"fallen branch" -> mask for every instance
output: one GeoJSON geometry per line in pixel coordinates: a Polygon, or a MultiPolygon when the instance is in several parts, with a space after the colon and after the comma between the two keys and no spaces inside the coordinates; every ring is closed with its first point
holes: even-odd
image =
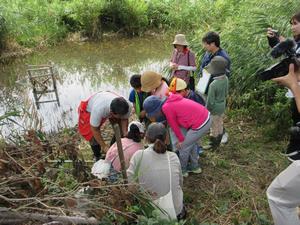
{"type": "Polygon", "coordinates": [[[6,208],[0,208],[0,224],[12,224],[23,223],[27,221],[39,221],[45,223],[56,221],[60,222],[64,224],[89,224],[94,225],[99,224],[99,220],[98,222],[95,218],[86,218],[74,216],[73,217],[69,216],[48,215],[41,214],[37,213],[28,213],[16,212],[6,208]],[[10,223],[7,222],[12,222],[10,223]]]}

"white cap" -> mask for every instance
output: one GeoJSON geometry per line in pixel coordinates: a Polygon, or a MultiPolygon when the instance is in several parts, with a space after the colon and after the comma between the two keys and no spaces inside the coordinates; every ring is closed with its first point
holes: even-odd
{"type": "Polygon", "coordinates": [[[144,133],[145,132],[145,128],[143,124],[137,121],[132,121],[128,126],[128,131],[130,131],[130,127],[133,123],[134,124],[138,127],[140,133],[144,133]]]}

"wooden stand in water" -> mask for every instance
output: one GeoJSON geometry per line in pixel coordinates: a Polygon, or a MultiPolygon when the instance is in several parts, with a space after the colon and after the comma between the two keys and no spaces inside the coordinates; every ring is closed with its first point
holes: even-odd
{"type": "Polygon", "coordinates": [[[59,98],[58,96],[56,82],[56,78],[55,78],[52,65],[28,65],[27,72],[28,76],[33,88],[33,93],[35,101],[38,110],[40,107],[40,103],[55,102],[57,102],[59,107],[60,105],[59,98]],[[40,101],[42,100],[40,100],[42,96],[53,92],[55,93],[55,99],[47,100],[40,101]]]}
{"type": "Polygon", "coordinates": [[[126,167],[124,157],[122,145],[121,141],[121,137],[119,124],[113,124],[113,129],[115,133],[116,141],[118,150],[118,154],[121,166],[122,173],[124,181],[124,183],[127,183],[127,178],[126,167]]]}

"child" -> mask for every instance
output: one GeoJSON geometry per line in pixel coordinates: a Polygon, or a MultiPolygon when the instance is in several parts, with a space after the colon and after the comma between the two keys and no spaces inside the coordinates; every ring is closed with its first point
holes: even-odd
{"type": "Polygon", "coordinates": [[[157,96],[161,99],[165,98],[168,92],[168,85],[164,78],[159,74],[155,72],[151,71],[147,71],[143,73],[141,77],[141,90],[148,93],[149,92],[153,95],[157,96]]]}
{"type": "Polygon", "coordinates": [[[182,168],[183,176],[188,176],[188,171],[195,173],[201,173],[201,168],[199,167],[197,149],[197,142],[209,129],[211,125],[210,114],[208,110],[203,106],[191,100],[184,98],[178,94],[171,94],[165,101],[160,99],[156,96],[150,96],[145,99],[144,103],[144,107],[146,114],[148,118],[155,118],[159,117],[164,116],[167,122],[173,131],[177,139],[175,143],[176,149],[179,153],[179,157],[181,164],[182,168]],[[182,132],[181,128],[186,129],[186,135],[182,132]],[[188,169],[188,163],[190,166],[188,169]]]}
{"type": "Polygon", "coordinates": [[[206,69],[211,75],[213,78],[213,82],[209,86],[206,105],[207,109],[211,112],[212,124],[210,132],[210,142],[208,146],[202,147],[205,149],[209,149],[211,148],[216,149],[220,145],[222,138],[224,128],[223,127],[223,121],[226,103],[226,98],[228,94],[228,79],[226,75],[226,70],[228,62],[224,57],[220,56],[215,56],[207,66],[206,69]]]}
{"type": "MultiPolygon", "coordinates": [[[[182,79],[178,78],[174,77],[176,78],[173,78],[169,86],[169,91],[174,94],[179,94],[185,98],[189,99],[202,105],[205,106],[205,102],[201,95],[194,91],[189,89],[187,86],[186,82],[182,79]]],[[[202,147],[201,148],[198,144],[197,146],[197,150],[198,154],[201,154],[203,152],[202,147]]],[[[171,137],[172,141],[174,139],[172,135],[174,133],[171,133],[171,137]]],[[[184,130],[181,131],[184,132],[184,130]]]]}
{"type": "Polygon", "coordinates": [[[205,106],[205,101],[202,96],[195,91],[189,89],[185,81],[179,78],[175,78],[177,77],[173,78],[169,86],[169,91],[173,93],[173,94],[177,93],[183,96],[184,97],[194,101],[204,106],[205,106]]]}
{"type": "Polygon", "coordinates": [[[132,102],[137,116],[141,122],[145,120],[143,119],[146,119],[145,115],[145,111],[143,109],[143,103],[145,99],[148,95],[148,93],[142,91],[141,88],[141,76],[140,74],[136,74],[131,76],[130,81],[131,87],[133,88],[130,92],[129,97],[129,101],[132,102]]]}

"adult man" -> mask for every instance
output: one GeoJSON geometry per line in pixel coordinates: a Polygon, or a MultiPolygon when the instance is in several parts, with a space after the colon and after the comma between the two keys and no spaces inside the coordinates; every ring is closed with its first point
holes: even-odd
{"type": "MultiPolygon", "coordinates": [[[[226,69],[226,73],[227,77],[229,76],[230,72],[231,61],[229,56],[225,50],[220,47],[220,37],[218,33],[212,31],[207,33],[206,33],[202,40],[203,47],[205,48],[206,52],[201,62],[200,71],[198,75],[199,78],[201,74],[203,69],[210,63],[213,58],[213,57],[218,56],[224,57],[228,62],[226,69]]],[[[225,131],[225,129],[224,129],[222,138],[221,143],[227,143],[228,139],[228,135],[225,131]]],[[[211,76],[205,92],[206,96],[208,93],[209,86],[212,82],[214,77],[212,76],[211,76]]]]}
{"type": "MultiPolygon", "coordinates": [[[[203,47],[205,48],[206,52],[201,62],[200,71],[198,75],[199,76],[201,75],[202,71],[210,62],[214,56],[221,56],[225,58],[228,62],[227,69],[227,76],[229,75],[230,71],[231,61],[229,56],[225,50],[220,47],[220,37],[218,33],[212,31],[207,33],[206,33],[202,40],[203,47]]],[[[206,94],[207,92],[209,90],[206,90],[206,94]]]]}
{"type": "MultiPolygon", "coordinates": [[[[78,109],[79,114],[79,118],[78,127],[80,133],[85,139],[89,141],[96,160],[99,160],[101,155],[101,149],[105,152],[107,151],[109,146],[104,141],[100,128],[108,118],[111,123],[118,123],[121,127],[121,131],[124,136],[127,132],[128,120],[131,111],[131,107],[126,100],[122,97],[114,93],[107,91],[103,91],[97,93],[89,98],[87,101],[82,101],[78,109]]],[[[111,144],[114,142],[112,140],[111,144]]]]}

